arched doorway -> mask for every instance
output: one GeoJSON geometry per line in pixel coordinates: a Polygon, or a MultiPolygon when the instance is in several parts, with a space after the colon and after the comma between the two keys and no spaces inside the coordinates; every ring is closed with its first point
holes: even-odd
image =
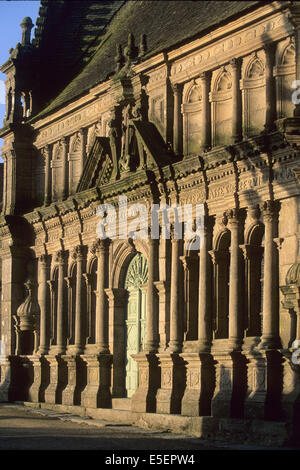
{"type": "Polygon", "coordinates": [[[147,261],[141,253],[137,253],[131,261],[128,267],[125,282],[125,288],[128,292],[128,299],[126,313],[126,339],[125,343],[126,347],[125,355],[126,359],[126,383],[127,397],[132,397],[138,386],[138,366],[136,362],[131,356],[139,352],[144,349],[146,334],[146,286],[148,278],[148,266],[147,261]]]}

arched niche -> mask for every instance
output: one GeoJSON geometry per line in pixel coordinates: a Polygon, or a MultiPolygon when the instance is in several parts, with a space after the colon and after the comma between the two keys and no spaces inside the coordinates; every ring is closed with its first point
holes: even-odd
{"type": "Polygon", "coordinates": [[[294,106],[295,106],[292,100],[292,94],[294,90],[292,84],[296,77],[295,50],[294,39],[289,38],[284,41],[280,41],[277,46],[276,53],[274,72],[276,83],[276,104],[277,118],[293,117],[294,106]]]}
{"type": "Polygon", "coordinates": [[[202,147],[201,136],[201,126],[203,125],[202,97],[202,88],[198,80],[195,80],[190,83],[185,85],[183,92],[183,102],[182,106],[183,122],[183,149],[184,155],[198,154],[202,147]]]}
{"type": "Polygon", "coordinates": [[[63,194],[64,182],[64,176],[63,165],[65,164],[63,156],[64,149],[63,144],[60,142],[55,145],[53,152],[53,158],[51,162],[52,174],[52,199],[53,201],[57,200],[61,198],[63,194]]]}
{"type": "Polygon", "coordinates": [[[211,253],[214,266],[214,297],[213,327],[214,339],[224,339],[228,338],[229,330],[229,276],[230,254],[229,250],[230,248],[231,235],[229,229],[224,229],[216,237],[214,241],[214,246],[215,248],[211,253]]]}
{"type": "Polygon", "coordinates": [[[227,145],[231,143],[232,135],[232,78],[229,70],[225,66],[223,68],[213,72],[212,77],[212,83],[210,95],[211,109],[212,117],[211,121],[212,129],[212,145],[215,146],[227,145]]]}
{"type": "Polygon", "coordinates": [[[77,133],[73,138],[71,142],[69,155],[68,159],[69,163],[69,194],[74,194],[76,191],[82,172],[83,145],[83,139],[81,134],[77,133]]]}
{"type": "Polygon", "coordinates": [[[242,92],[243,125],[243,136],[248,137],[259,134],[264,128],[266,117],[266,101],[265,78],[265,58],[263,52],[261,51],[243,59],[242,72],[242,77],[240,85],[242,92]]]}

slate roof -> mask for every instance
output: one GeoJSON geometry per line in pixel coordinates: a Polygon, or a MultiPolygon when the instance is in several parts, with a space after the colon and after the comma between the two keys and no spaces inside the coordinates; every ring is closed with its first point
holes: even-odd
{"type": "Polygon", "coordinates": [[[115,66],[116,44],[126,46],[129,32],[133,33],[137,44],[141,34],[147,34],[147,51],[143,59],[201,36],[250,10],[260,6],[261,1],[215,1],[183,0],[161,0],[93,1],[41,1],[42,5],[46,5],[43,20],[36,32],[38,48],[45,51],[44,58],[45,64],[50,63],[52,68],[51,78],[48,78],[51,90],[60,90],[51,101],[33,120],[46,115],[84,94],[92,87],[108,78],[114,72],[115,66]],[[49,55],[45,52],[50,49],[49,55]],[[53,70],[56,78],[53,77],[53,70]]]}

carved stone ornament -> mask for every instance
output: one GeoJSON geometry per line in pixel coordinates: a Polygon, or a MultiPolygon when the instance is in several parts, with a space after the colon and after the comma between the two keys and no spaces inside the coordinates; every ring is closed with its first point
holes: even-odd
{"type": "Polygon", "coordinates": [[[19,321],[19,327],[21,331],[34,331],[37,327],[37,323],[39,316],[40,312],[40,308],[36,298],[35,291],[35,284],[30,280],[29,280],[24,284],[28,292],[25,301],[18,307],[17,312],[17,317],[19,321]]]}

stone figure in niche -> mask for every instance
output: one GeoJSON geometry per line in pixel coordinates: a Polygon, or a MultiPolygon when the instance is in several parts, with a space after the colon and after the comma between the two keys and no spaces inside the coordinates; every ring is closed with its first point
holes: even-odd
{"type": "Polygon", "coordinates": [[[118,151],[118,143],[119,135],[118,131],[117,120],[114,112],[113,111],[111,118],[108,122],[109,131],[108,133],[110,141],[111,151],[112,160],[113,164],[113,169],[111,177],[112,180],[120,178],[119,177],[119,172],[118,151]]]}
{"type": "Polygon", "coordinates": [[[122,115],[123,120],[122,125],[121,149],[120,168],[120,172],[129,172],[132,168],[133,161],[135,154],[135,132],[133,127],[130,121],[140,114],[137,107],[133,111],[131,103],[124,108],[122,115]]]}

